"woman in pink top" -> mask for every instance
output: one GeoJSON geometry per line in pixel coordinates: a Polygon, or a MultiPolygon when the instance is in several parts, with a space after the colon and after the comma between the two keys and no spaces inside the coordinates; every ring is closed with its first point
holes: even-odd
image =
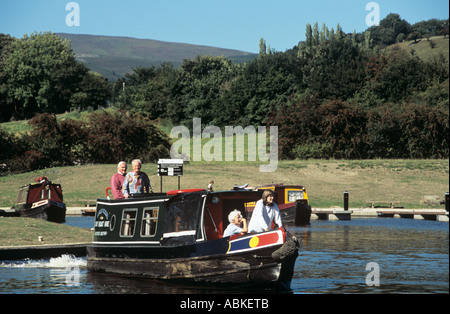
{"type": "Polygon", "coordinates": [[[126,162],[122,161],[118,163],[118,172],[113,175],[111,179],[111,185],[112,193],[114,197],[114,199],[121,199],[125,198],[122,191],[123,182],[127,172],[127,166],[126,162]]]}

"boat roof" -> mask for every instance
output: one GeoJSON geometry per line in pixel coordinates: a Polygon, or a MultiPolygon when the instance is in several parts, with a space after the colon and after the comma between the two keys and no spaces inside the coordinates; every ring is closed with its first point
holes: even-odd
{"type": "Polygon", "coordinates": [[[284,188],[299,188],[301,189],[305,187],[304,185],[299,185],[293,184],[285,185],[282,183],[280,184],[272,184],[260,186],[257,186],[256,189],[273,188],[279,189],[284,188]]]}
{"type": "MultiPolygon", "coordinates": [[[[208,197],[218,196],[222,196],[226,198],[231,198],[239,196],[241,198],[249,199],[253,199],[256,197],[261,197],[263,191],[253,190],[230,190],[209,192],[205,190],[201,191],[191,192],[192,193],[199,193],[203,195],[208,195],[208,197]]],[[[135,195],[134,194],[133,198],[126,199],[110,200],[103,198],[98,198],[98,201],[115,203],[120,202],[129,202],[139,200],[145,201],[146,200],[164,199],[168,200],[179,194],[155,193],[145,193],[147,194],[135,195]]],[[[184,193],[188,194],[189,192],[184,193]]]]}

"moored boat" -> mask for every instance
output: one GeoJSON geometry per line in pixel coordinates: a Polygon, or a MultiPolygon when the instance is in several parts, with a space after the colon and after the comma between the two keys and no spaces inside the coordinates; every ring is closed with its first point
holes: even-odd
{"type": "Polygon", "coordinates": [[[203,190],[177,191],[150,194],[125,200],[98,199],[95,220],[94,242],[87,249],[87,266],[90,271],[123,274],[165,280],[185,281],[206,284],[218,284],[229,286],[254,286],[279,289],[290,289],[295,261],[298,255],[298,242],[283,228],[255,234],[235,235],[223,238],[223,233],[228,223],[227,215],[236,208],[245,214],[247,205],[261,198],[262,191],[228,191],[207,193],[203,190]]]}
{"type": "Polygon", "coordinates": [[[63,200],[63,196],[61,184],[54,184],[46,177],[36,178],[34,183],[28,184],[20,188],[18,194],[16,202],[13,207],[18,214],[22,217],[42,219],[58,223],[64,223],[66,214],[66,206],[63,200]]]}

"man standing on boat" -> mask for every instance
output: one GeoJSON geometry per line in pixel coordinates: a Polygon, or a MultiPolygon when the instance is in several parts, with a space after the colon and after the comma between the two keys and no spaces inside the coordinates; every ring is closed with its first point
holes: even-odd
{"type": "Polygon", "coordinates": [[[133,194],[141,194],[145,192],[148,193],[151,191],[150,181],[146,173],[140,171],[142,164],[141,160],[135,158],[132,162],[133,171],[127,174],[124,180],[122,191],[126,200],[133,194]]]}
{"type": "Polygon", "coordinates": [[[248,227],[250,233],[257,233],[272,230],[272,222],[279,227],[282,227],[282,223],[280,214],[279,209],[277,204],[273,202],[274,196],[274,192],[271,190],[265,190],[261,200],[257,201],[248,227]]]}
{"type": "Polygon", "coordinates": [[[126,171],[127,169],[127,163],[123,161],[120,161],[117,168],[118,171],[112,176],[111,181],[110,183],[112,192],[114,199],[123,199],[124,197],[122,190],[124,180],[127,173],[126,171]]]}

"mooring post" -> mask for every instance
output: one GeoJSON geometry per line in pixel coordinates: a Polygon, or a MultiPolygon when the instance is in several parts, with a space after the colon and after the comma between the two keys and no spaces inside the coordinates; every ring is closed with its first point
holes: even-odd
{"type": "Polygon", "coordinates": [[[347,211],[349,210],[349,193],[348,191],[344,191],[343,195],[344,203],[344,210],[347,211]]]}
{"type": "Polygon", "coordinates": [[[446,192],[445,195],[445,208],[448,213],[449,211],[449,192],[446,192]]]}

